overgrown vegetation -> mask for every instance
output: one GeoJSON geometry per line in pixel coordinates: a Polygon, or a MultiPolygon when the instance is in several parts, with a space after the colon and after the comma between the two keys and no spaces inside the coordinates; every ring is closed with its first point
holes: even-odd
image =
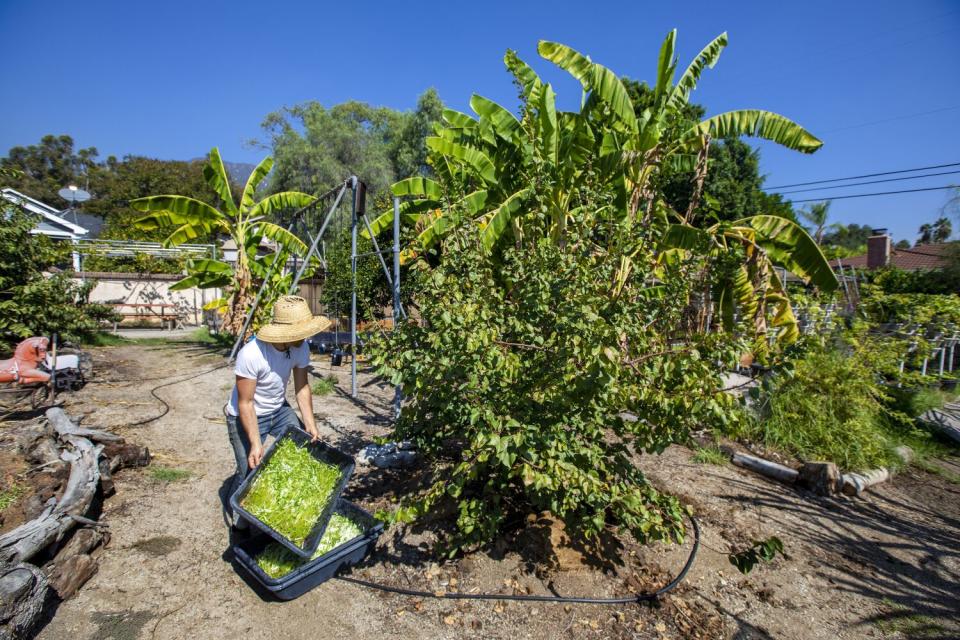
{"type": "Polygon", "coordinates": [[[300,447],[290,438],[283,438],[278,443],[272,456],[258,472],[257,476],[241,504],[248,512],[297,545],[302,545],[313,529],[329,502],[333,491],[340,479],[342,473],[336,466],[317,460],[306,447],[300,447]]]}

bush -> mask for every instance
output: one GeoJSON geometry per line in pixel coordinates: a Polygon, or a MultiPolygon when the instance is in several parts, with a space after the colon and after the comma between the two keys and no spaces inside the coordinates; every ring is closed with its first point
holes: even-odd
{"type": "Polygon", "coordinates": [[[6,207],[0,211],[5,223],[0,226],[0,344],[9,349],[23,338],[35,335],[49,335],[56,331],[63,339],[77,341],[92,337],[101,321],[114,318],[113,312],[108,306],[89,303],[88,297],[93,284],[79,285],[63,274],[44,275],[44,271],[69,259],[67,248],[54,246],[45,236],[29,234],[37,219],[16,207],[6,207]]]}
{"type": "Polygon", "coordinates": [[[835,462],[844,470],[861,470],[886,465],[892,461],[892,445],[885,427],[885,396],[877,382],[873,369],[860,358],[849,345],[838,345],[829,341],[810,347],[805,353],[775,375],[770,384],[760,417],[752,422],[743,435],[790,452],[805,460],[827,460],[835,462]]]}
{"type": "Polygon", "coordinates": [[[733,361],[738,350],[727,335],[686,335],[682,330],[690,288],[687,265],[658,267],[659,286],[650,286],[655,260],[641,240],[631,248],[636,267],[619,293],[615,287],[623,253],[587,251],[586,232],[573,230],[564,247],[543,239],[493,257],[478,248],[468,232],[446,241],[442,264],[422,275],[416,295],[421,318],[373,340],[373,363],[403,389],[407,404],[391,438],[412,441],[433,465],[434,480],[425,492],[405,500],[393,517],[404,522],[448,505],[458,514],[454,530],[445,532],[444,547],[450,552],[491,541],[509,522],[532,512],[551,511],[570,527],[591,537],[610,524],[628,530],[640,541],[681,538],[683,509],[676,499],[654,490],[634,463],[637,452],[660,452],[673,442],[685,441],[692,426],[728,418],[733,400],[719,392],[721,363],[733,361]]]}

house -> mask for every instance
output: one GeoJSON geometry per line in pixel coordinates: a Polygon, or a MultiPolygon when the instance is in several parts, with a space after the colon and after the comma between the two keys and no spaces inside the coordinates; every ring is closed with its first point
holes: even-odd
{"type": "Polygon", "coordinates": [[[875,269],[889,266],[908,271],[925,271],[946,268],[953,257],[953,252],[958,249],[955,243],[926,244],[908,248],[894,248],[886,229],[876,229],[867,241],[867,254],[831,260],[831,266],[835,269],[875,269]]]}
{"type": "MultiPolygon", "coordinates": [[[[23,194],[11,188],[3,188],[0,192],[0,196],[6,201],[40,217],[37,226],[29,232],[34,235],[45,235],[54,240],[67,241],[77,245],[78,240],[87,236],[88,230],[61,217],[61,211],[51,206],[23,194]]],[[[80,271],[80,258],[79,253],[73,252],[73,266],[75,271],[80,271]]]]}

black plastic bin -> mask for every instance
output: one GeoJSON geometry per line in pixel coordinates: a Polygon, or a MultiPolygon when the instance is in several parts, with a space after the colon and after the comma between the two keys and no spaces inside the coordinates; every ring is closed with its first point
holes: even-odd
{"type": "Polygon", "coordinates": [[[337,510],[353,519],[364,528],[364,533],[321,556],[304,564],[281,578],[274,579],[269,576],[257,565],[256,558],[273,539],[269,536],[262,534],[256,534],[250,538],[233,546],[234,557],[241,569],[245,572],[267,592],[280,600],[290,600],[296,598],[333,577],[340,570],[361,562],[374,548],[377,540],[383,530],[383,524],[375,519],[363,509],[345,500],[341,500],[337,510]]]}
{"type": "Polygon", "coordinates": [[[304,431],[295,427],[289,429],[269,447],[257,469],[248,475],[235,493],[230,497],[230,507],[257,529],[272,537],[298,556],[308,559],[315,553],[331,516],[339,502],[340,497],[354,469],[354,458],[320,441],[310,443],[311,437],[304,431]],[[261,470],[266,466],[276,450],[279,443],[285,439],[291,439],[299,446],[306,446],[315,459],[335,465],[340,469],[341,476],[331,495],[329,502],[310,533],[305,540],[302,547],[291,541],[242,507],[241,504],[261,470]]]}

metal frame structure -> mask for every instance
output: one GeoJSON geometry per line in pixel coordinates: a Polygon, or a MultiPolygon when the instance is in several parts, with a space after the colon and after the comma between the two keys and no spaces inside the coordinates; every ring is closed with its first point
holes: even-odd
{"type": "MultiPolygon", "coordinates": [[[[294,294],[312,259],[316,256],[326,268],[323,252],[323,238],[349,188],[351,194],[351,302],[350,325],[351,363],[351,397],[357,398],[357,259],[371,255],[377,255],[387,281],[391,288],[393,303],[394,323],[406,315],[400,301],[399,198],[394,198],[393,242],[391,249],[381,250],[373,233],[366,211],[366,185],[355,176],[351,176],[342,183],[321,196],[311,205],[293,213],[286,227],[287,232],[294,233],[299,229],[305,234],[309,242],[309,249],[299,265],[294,261],[294,276],[288,294],[294,294]],[[336,194],[316,233],[311,233],[309,215],[336,194]],[[360,254],[356,251],[360,222],[369,233],[373,246],[373,251],[360,254]],[[388,252],[393,254],[392,275],[383,254],[388,252]]],[[[230,361],[235,358],[273,272],[280,261],[276,261],[270,268],[246,316],[243,329],[234,344],[230,354],[230,361]]],[[[399,416],[400,391],[398,386],[395,396],[395,412],[399,416]]]]}

